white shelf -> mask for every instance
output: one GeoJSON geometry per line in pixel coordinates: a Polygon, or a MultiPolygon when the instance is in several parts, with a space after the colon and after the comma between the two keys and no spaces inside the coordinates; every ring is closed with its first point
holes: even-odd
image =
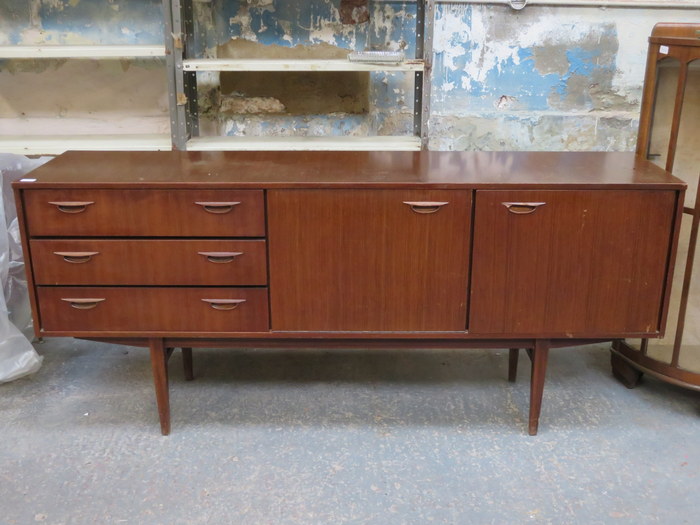
{"type": "Polygon", "coordinates": [[[28,155],[57,155],[69,150],[88,151],[143,151],[166,150],[172,149],[171,139],[170,135],[160,134],[153,134],[131,135],[119,134],[117,135],[66,135],[34,136],[30,135],[0,136],[0,153],[10,153],[28,155]]]}
{"type": "Polygon", "coordinates": [[[165,57],[165,47],[160,45],[44,45],[42,46],[0,46],[0,58],[11,59],[56,58],[125,58],[148,57],[165,57]]]}
{"type": "Polygon", "coordinates": [[[183,68],[187,71],[424,71],[424,60],[407,60],[398,64],[389,64],[351,62],[345,59],[332,59],[328,60],[306,59],[285,60],[281,59],[189,59],[183,61],[183,68]]]}
{"type": "Polygon", "coordinates": [[[337,151],[417,151],[421,149],[421,141],[419,137],[405,136],[392,136],[348,137],[344,136],[336,137],[235,137],[226,136],[222,137],[199,137],[188,140],[187,149],[193,151],[219,151],[223,150],[252,151],[303,151],[314,150],[337,151]]]}

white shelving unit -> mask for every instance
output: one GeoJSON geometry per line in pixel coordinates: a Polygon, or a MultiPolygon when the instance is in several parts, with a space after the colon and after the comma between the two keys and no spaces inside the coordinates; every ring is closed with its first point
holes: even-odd
{"type": "Polygon", "coordinates": [[[315,60],[311,59],[242,59],[196,58],[194,47],[195,26],[193,0],[164,0],[171,4],[171,14],[166,31],[174,36],[168,40],[168,52],[172,54],[173,67],[175,72],[176,111],[173,117],[173,143],[177,149],[198,150],[373,150],[419,150],[427,145],[427,119],[429,111],[430,77],[430,65],[432,57],[432,35],[435,0],[416,0],[416,58],[397,63],[378,63],[352,62],[346,59],[315,60]],[[197,72],[258,72],[262,71],[282,72],[401,72],[414,75],[413,118],[413,136],[331,136],[275,137],[227,136],[199,137],[199,115],[197,85],[197,72]]]}
{"type": "Polygon", "coordinates": [[[417,6],[416,27],[416,58],[393,64],[351,62],[344,59],[315,60],[241,59],[200,59],[188,56],[194,47],[194,19],[193,0],[162,0],[165,25],[164,44],[140,45],[42,45],[0,46],[0,60],[75,59],[98,60],[164,59],[167,76],[171,134],[54,134],[30,135],[26,134],[0,135],[0,151],[30,155],[54,155],[69,150],[144,150],[189,149],[197,151],[212,150],[410,150],[418,150],[426,146],[427,134],[426,130],[429,100],[431,44],[435,0],[414,0],[417,6]],[[259,71],[302,72],[396,72],[414,75],[413,122],[413,136],[382,136],[232,137],[226,136],[200,137],[197,101],[197,72],[248,72],[259,71]]]}
{"type": "Polygon", "coordinates": [[[301,59],[293,60],[266,59],[262,60],[248,59],[187,59],[183,61],[183,70],[189,71],[299,71],[372,72],[413,72],[426,70],[424,60],[407,60],[401,63],[393,64],[361,63],[342,59],[322,60],[301,59]]]}
{"type": "Polygon", "coordinates": [[[223,136],[221,137],[196,137],[189,140],[187,144],[187,149],[193,151],[214,151],[227,150],[250,151],[296,151],[309,150],[332,151],[370,151],[381,150],[404,151],[417,151],[421,149],[421,137],[405,136],[382,136],[360,137],[355,136],[301,137],[237,137],[223,136]]]}
{"type": "Polygon", "coordinates": [[[43,46],[0,46],[0,59],[32,59],[51,58],[56,59],[67,58],[88,58],[99,59],[116,58],[163,57],[167,54],[164,45],[97,45],[93,46],[79,45],[47,45],[43,46]]]}
{"type": "Polygon", "coordinates": [[[169,134],[137,134],[131,135],[117,134],[113,135],[20,135],[0,136],[0,152],[27,155],[57,155],[69,150],[86,151],[136,151],[171,150],[171,140],[169,134]]]}
{"type": "MultiPolygon", "coordinates": [[[[0,135],[0,152],[28,155],[56,155],[71,150],[108,150],[112,151],[167,150],[172,149],[171,134],[53,134],[51,135],[0,135]]],[[[110,60],[166,57],[166,45],[39,45],[37,46],[0,46],[0,60],[73,59],[110,60]]]]}

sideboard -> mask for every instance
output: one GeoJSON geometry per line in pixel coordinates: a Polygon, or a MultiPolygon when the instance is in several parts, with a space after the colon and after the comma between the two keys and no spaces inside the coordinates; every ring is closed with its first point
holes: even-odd
{"type": "Polygon", "coordinates": [[[65,336],[149,347],[162,434],[171,431],[167,361],[174,348],[182,348],[186,377],[192,378],[192,347],[469,347],[510,349],[509,378],[514,380],[519,349],[526,349],[532,362],[528,432],[537,433],[549,348],[622,338],[659,337],[664,329],[686,184],[633,153],[421,152],[66,152],[14,184],[37,337],[65,336]]]}

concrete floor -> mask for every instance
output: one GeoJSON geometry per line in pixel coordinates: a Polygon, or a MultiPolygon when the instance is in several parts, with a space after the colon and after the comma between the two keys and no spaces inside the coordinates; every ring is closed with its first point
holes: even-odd
{"type": "Polygon", "coordinates": [[[637,390],[627,391],[611,377],[606,345],[552,350],[539,436],[526,436],[529,368],[523,355],[517,384],[506,383],[507,351],[437,351],[195,350],[195,382],[184,382],[179,351],[170,362],[173,432],[168,438],[159,435],[147,350],[80,341],[50,340],[36,348],[45,356],[44,366],[36,376],[0,386],[0,524],[99,524],[335,524],[340,523],[407,524],[439,523],[472,524],[552,523],[556,524],[697,523],[700,464],[700,395],[647,378],[637,390]]]}

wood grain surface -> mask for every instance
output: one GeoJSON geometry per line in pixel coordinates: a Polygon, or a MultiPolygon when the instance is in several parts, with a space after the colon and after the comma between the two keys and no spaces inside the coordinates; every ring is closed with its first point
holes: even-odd
{"type": "Polygon", "coordinates": [[[659,329],[666,274],[675,218],[676,192],[618,191],[477,191],[475,199],[473,262],[469,329],[471,333],[488,334],[506,333],[525,334],[557,333],[574,336],[584,334],[593,335],[614,332],[653,332],[659,329]],[[545,202],[532,213],[524,215],[512,214],[503,202],[545,202]]]}
{"type": "Polygon", "coordinates": [[[183,239],[35,239],[30,242],[36,283],[40,285],[165,285],[175,286],[216,285],[221,286],[244,285],[267,285],[267,253],[265,240],[183,239]],[[71,254],[95,254],[82,257],[71,254]]]}
{"type": "Polygon", "coordinates": [[[431,151],[409,152],[327,152],[319,151],[293,152],[68,152],[34,170],[24,180],[13,183],[14,187],[29,188],[171,188],[252,188],[257,189],[280,188],[424,188],[432,186],[436,188],[544,188],[548,187],[621,189],[633,184],[639,188],[683,188],[684,183],[650,162],[627,152],[445,152],[431,151]]]}
{"type": "Polygon", "coordinates": [[[48,190],[26,191],[24,195],[29,235],[33,237],[40,236],[123,236],[146,237],[152,236],[261,237],[265,236],[264,197],[262,191],[210,190],[149,190],[130,190],[114,191],[95,189],[54,189],[48,190]],[[238,203],[225,213],[210,213],[201,203],[238,203]],[[60,206],[50,203],[92,203],[84,205],[84,211],[74,212],[61,211],[60,206]]]}
{"type": "Polygon", "coordinates": [[[465,330],[469,252],[471,193],[466,191],[338,190],[282,190],[268,192],[271,312],[273,330],[320,331],[348,330],[367,331],[461,331],[465,330]],[[447,202],[433,213],[416,213],[406,202],[447,202]]]}
{"type": "MultiPolygon", "coordinates": [[[[38,294],[43,328],[47,331],[121,331],[130,333],[163,331],[218,332],[240,331],[244,332],[267,331],[269,327],[267,288],[216,288],[80,287],[38,287],[38,294]],[[233,310],[217,310],[204,299],[217,301],[246,300],[233,310]],[[96,300],[96,306],[88,309],[77,308],[65,299],[96,300]]],[[[91,306],[88,302],[82,306],[91,306]]]]}

